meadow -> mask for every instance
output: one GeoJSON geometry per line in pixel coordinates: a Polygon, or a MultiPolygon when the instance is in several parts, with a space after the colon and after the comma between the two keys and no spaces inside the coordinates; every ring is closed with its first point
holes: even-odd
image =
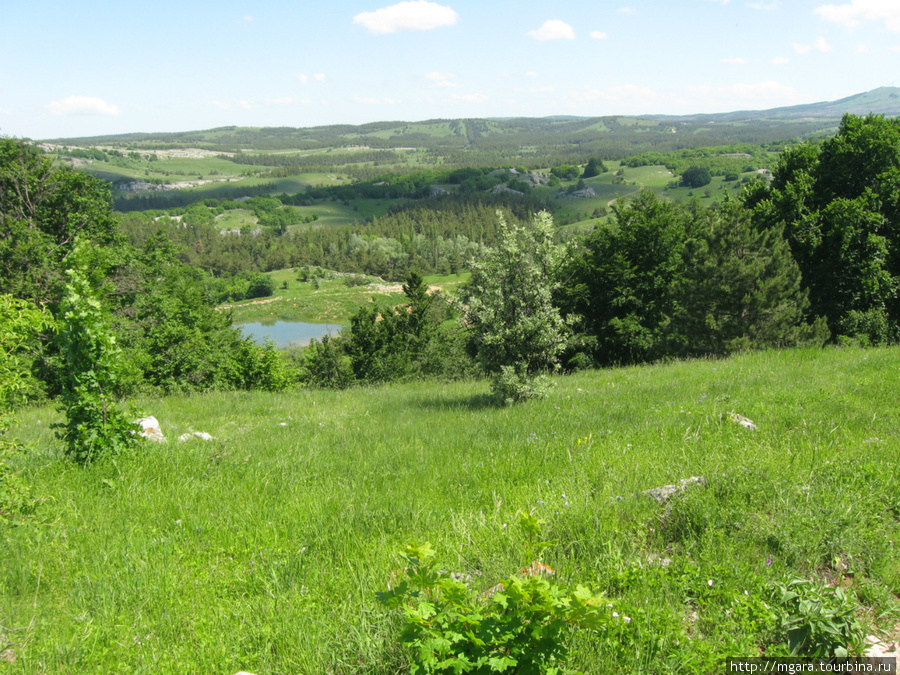
{"type": "Polygon", "coordinates": [[[572,666],[587,673],[719,672],[723,657],[776,653],[784,638],[769,611],[778,604],[771,584],[805,578],[826,594],[834,587],[845,588],[867,633],[896,637],[900,586],[898,465],[900,350],[838,348],[747,353],[730,358],[589,371],[557,378],[548,399],[497,408],[487,396],[488,383],[423,381],[344,391],[230,392],[136,400],[139,411],[157,416],[168,440],[82,468],[66,460],[50,426],[61,417],[49,406],[24,409],[11,433],[29,447],[18,465],[36,500],[32,514],[5,522],[0,530],[0,647],[0,673],[182,673],[187,674],[406,673],[409,655],[398,646],[398,618],[378,602],[406,542],[431,542],[445,569],[468,573],[484,590],[530,562],[515,516],[520,510],[545,520],[544,535],[552,544],[543,557],[564,583],[580,583],[605,594],[628,622],[600,634],[571,634],[572,666]],[[661,505],[643,492],[699,475],[706,480],[661,505]],[[759,427],[755,431],[733,422],[731,412],[747,416],[759,427]],[[214,440],[177,439],[192,430],[208,432],[214,440]]]}

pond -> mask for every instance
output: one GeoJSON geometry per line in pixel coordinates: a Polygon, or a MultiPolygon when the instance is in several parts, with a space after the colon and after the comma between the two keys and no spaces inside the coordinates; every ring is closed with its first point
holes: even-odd
{"type": "Polygon", "coordinates": [[[295,321],[277,321],[269,323],[255,322],[236,325],[249,338],[262,345],[267,338],[280,348],[291,346],[306,346],[313,338],[320,340],[324,335],[335,336],[341,329],[341,325],[331,324],[320,324],[295,321]]]}

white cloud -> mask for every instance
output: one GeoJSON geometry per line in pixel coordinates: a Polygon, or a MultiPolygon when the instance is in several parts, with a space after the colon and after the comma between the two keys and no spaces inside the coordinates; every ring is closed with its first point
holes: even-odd
{"type": "Polygon", "coordinates": [[[788,59],[784,57],[776,57],[776,58],[771,59],[770,64],[775,65],[783,65],[789,63],[789,59],[788,59]]]}
{"type": "Polygon", "coordinates": [[[458,21],[459,16],[452,8],[424,0],[406,1],[370,12],[362,12],[353,17],[353,23],[363,25],[370,33],[377,34],[394,33],[403,30],[428,30],[444,26],[452,26],[458,21]]]}
{"type": "Polygon", "coordinates": [[[558,39],[564,39],[575,40],[575,34],[574,29],[568,24],[560,20],[547,20],[539,29],[527,32],[526,35],[540,41],[546,41],[558,39]]]}
{"type": "Polygon", "coordinates": [[[824,37],[820,36],[813,45],[802,45],[798,43],[793,43],[793,49],[798,54],[805,54],[810,52],[814,49],[820,52],[828,52],[832,51],[832,47],[827,42],[824,37]]]}
{"type": "Polygon", "coordinates": [[[896,52],[900,53],[900,46],[892,46],[888,48],[890,50],[888,51],[896,52]]]}
{"type": "Polygon", "coordinates": [[[747,6],[753,9],[764,11],[768,11],[776,9],[780,4],[779,0],[773,0],[769,2],[751,2],[747,3],[747,6]]]}
{"type": "Polygon", "coordinates": [[[464,86],[456,80],[457,75],[452,73],[442,73],[434,71],[429,73],[424,77],[431,83],[429,87],[436,88],[459,88],[464,86]]]}
{"type": "Polygon", "coordinates": [[[554,85],[547,85],[545,86],[540,86],[525,88],[517,88],[513,89],[518,93],[529,93],[533,94],[546,93],[553,93],[556,89],[554,85]]]}
{"type": "Polygon", "coordinates": [[[859,44],[856,49],[857,54],[858,53],[868,53],[869,51],[869,47],[865,44],[859,44]]]}
{"type": "Polygon", "coordinates": [[[307,84],[312,80],[318,82],[326,82],[326,75],[319,73],[311,76],[304,74],[299,75],[297,79],[301,84],[307,84]]]}
{"type": "Polygon", "coordinates": [[[395,100],[390,98],[386,98],[380,99],[372,97],[353,97],[356,102],[368,105],[394,105],[399,102],[395,100]]]}
{"type": "Polygon", "coordinates": [[[747,60],[741,57],[731,57],[729,58],[725,58],[721,59],[721,63],[737,65],[745,65],[747,62],[747,60]]]}
{"type": "Polygon", "coordinates": [[[253,16],[249,15],[245,15],[243,18],[238,21],[238,23],[250,23],[254,21],[255,20],[253,16]]]}
{"type": "Polygon", "coordinates": [[[282,98],[269,99],[265,102],[269,105],[291,105],[299,101],[292,97],[280,97],[282,98]]]}
{"type": "Polygon", "coordinates": [[[121,112],[118,106],[111,104],[100,98],[74,95],[63,99],[51,102],[47,107],[52,114],[59,115],[93,115],[116,116],[121,112]]]}
{"type": "Polygon", "coordinates": [[[622,7],[618,10],[620,13],[627,14],[633,14],[637,11],[633,8],[625,6],[626,7],[622,7]]]}
{"type": "Polygon", "coordinates": [[[524,74],[528,77],[538,77],[539,75],[539,73],[535,71],[529,71],[524,74]]]}
{"type": "Polygon", "coordinates": [[[600,31],[593,31],[589,34],[592,39],[600,40],[605,39],[608,37],[607,33],[600,31]]]}
{"type": "Polygon", "coordinates": [[[464,95],[456,94],[452,95],[451,99],[454,101],[468,103],[479,103],[488,100],[488,96],[482,93],[476,93],[472,94],[468,94],[464,95]]]}
{"type": "Polygon", "coordinates": [[[840,5],[829,4],[820,6],[814,9],[814,13],[829,21],[850,27],[854,27],[860,24],[862,20],[883,21],[886,28],[892,31],[900,32],[900,4],[895,0],[852,0],[848,3],[840,5]]]}

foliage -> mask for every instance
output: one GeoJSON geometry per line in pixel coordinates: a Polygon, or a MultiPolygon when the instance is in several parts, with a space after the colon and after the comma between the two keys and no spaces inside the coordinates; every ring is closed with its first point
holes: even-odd
{"type": "Polygon", "coordinates": [[[900,121],[872,115],[865,117],[845,115],[836,135],[819,145],[802,145],[786,151],[781,157],[769,185],[759,183],[748,186],[745,198],[758,226],[782,227],[801,271],[804,288],[809,292],[811,315],[825,317],[832,334],[874,343],[893,341],[900,337],[900,210],[897,206],[900,189],[900,121]]]}
{"type": "Polygon", "coordinates": [[[100,244],[111,243],[116,237],[115,221],[110,210],[111,199],[109,185],[87,174],[54,165],[49,157],[41,156],[34,147],[16,139],[0,137],[0,292],[41,303],[57,300],[63,279],[64,258],[71,249],[76,236],[81,236],[100,244]]]}
{"type": "Polygon", "coordinates": [[[799,270],[779,230],[756,230],[750,222],[750,215],[738,202],[728,201],[719,209],[711,209],[699,214],[695,236],[686,242],[683,253],[683,274],[673,285],[674,305],[670,324],[664,329],[670,345],[666,350],[679,355],[723,355],[739,350],[793,346],[811,341],[820,344],[827,340],[827,329],[821,320],[815,327],[805,324],[805,313],[808,306],[807,293],[801,289],[799,270]]]}
{"type": "Polygon", "coordinates": [[[509,226],[502,214],[498,212],[500,239],[495,250],[485,260],[474,264],[470,281],[462,290],[461,297],[465,324],[470,327],[478,361],[484,371],[492,375],[492,391],[497,399],[506,404],[542,395],[546,376],[559,368],[559,358],[570,339],[570,328],[554,305],[552,295],[560,285],[558,273],[566,254],[566,248],[555,243],[552,217],[546,212],[536,213],[530,227],[509,226]]]}
{"type": "Polygon", "coordinates": [[[307,351],[305,367],[307,375],[306,380],[308,384],[318,387],[337,389],[343,389],[349,387],[354,381],[355,376],[350,359],[345,353],[343,337],[332,338],[326,335],[319,341],[312,339],[307,351]]]}
{"type": "MultiPolygon", "coordinates": [[[[482,591],[472,587],[471,576],[465,573],[452,575],[435,567],[435,551],[426,543],[405,547],[406,568],[396,587],[377,595],[390,609],[402,609],[405,623],[399,641],[412,651],[411,673],[499,673],[548,674],[575,673],[566,669],[568,632],[574,627],[603,631],[607,625],[617,621],[606,598],[581,585],[572,590],[556,582],[554,570],[535,560],[519,574],[508,577],[490,589],[482,591]]],[[[530,517],[519,512],[520,522],[530,517]]]]}
{"type": "Polygon", "coordinates": [[[616,204],[613,208],[616,221],[613,225],[598,227],[586,237],[583,247],[575,253],[561,276],[567,281],[560,286],[557,300],[565,314],[583,316],[585,332],[593,339],[594,359],[600,364],[631,363],[657,358],[665,353],[664,330],[673,311],[671,288],[683,275],[682,252],[692,226],[690,214],[672,202],[660,199],[651,192],[643,191],[627,204],[616,204]]]}
{"type": "Polygon", "coordinates": [[[28,353],[34,349],[36,334],[49,324],[49,316],[29,302],[16,299],[9,295],[0,295],[0,516],[11,516],[23,509],[28,499],[28,487],[14,471],[10,465],[12,458],[23,450],[17,441],[6,437],[10,424],[10,412],[23,397],[23,392],[29,388],[31,376],[28,353]]]}
{"type": "Polygon", "coordinates": [[[593,156],[587,163],[581,175],[582,178],[588,178],[595,177],[607,171],[608,169],[601,160],[593,156]]]}
{"type": "Polygon", "coordinates": [[[68,278],[58,312],[58,335],[62,364],[62,391],[59,403],[67,418],[59,437],[66,443],[66,453],[78,463],[88,463],[103,455],[118,452],[134,444],[137,440],[136,427],[115,405],[114,396],[119,388],[122,368],[121,351],[111,330],[97,290],[91,283],[87,267],[92,261],[84,243],[79,242],[67,258],[68,268],[65,273],[68,278]]]}
{"type": "Polygon", "coordinates": [[[781,613],[781,630],[786,639],[791,656],[828,658],[862,654],[865,646],[865,629],[856,615],[858,606],[852,594],[839,586],[832,588],[804,579],[794,579],[785,583],[773,585],[773,599],[781,613]]]}
{"type": "Polygon", "coordinates": [[[711,182],[712,178],[710,171],[706,167],[692,166],[683,171],[681,179],[681,185],[692,188],[698,188],[707,185],[711,182]]]}

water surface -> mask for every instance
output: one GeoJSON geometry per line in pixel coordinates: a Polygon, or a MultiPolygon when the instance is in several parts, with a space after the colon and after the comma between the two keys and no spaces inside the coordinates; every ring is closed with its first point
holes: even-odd
{"type": "Polygon", "coordinates": [[[240,324],[236,327],[241,329],[245,336],[250,337],[259,344],[263,344],[267,338],[281,348],[292,346],[306,346],[313,338],[320,340],[324,335],[335,336],[341,329],[341,325],[331,324],[321,324],[296,321],[277,321],[269,323],[255,322],[240,324]]]}

